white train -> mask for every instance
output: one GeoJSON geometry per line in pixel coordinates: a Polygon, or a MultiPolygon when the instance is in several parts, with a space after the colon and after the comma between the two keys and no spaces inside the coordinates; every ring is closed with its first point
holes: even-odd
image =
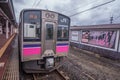
{"type": "Polygon", "coordinates": [[[70,18],[62,14],[55,12],[47,10],[30,9],[26,9],[22,11],[21,11],[19,27],[19,44],[20,60],[22,69],[27,73],[45,73],[53,71],[55,69],[61,65],[59,63],[67,56],[69,49],[69,32],[70,22],[70,18]]]}

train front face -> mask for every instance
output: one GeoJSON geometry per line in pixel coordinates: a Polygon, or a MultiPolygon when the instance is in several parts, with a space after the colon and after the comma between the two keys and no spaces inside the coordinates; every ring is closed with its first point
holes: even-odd
{"type": "Polygon", "coordinates": [[[21,13],[20,35],[21,43],[20,41],[21,49],[20,47],[21,53],[21,58],[22,66],[23,70],[27,73],[45,73],[49,72],[53,70],[60,65],[60,62],[63,61],[63,60],[68,53],[69,49],[69,31],[70,21],[69,17],[66,16],[58,13],[46,10],[23,10],[21,13]]]}

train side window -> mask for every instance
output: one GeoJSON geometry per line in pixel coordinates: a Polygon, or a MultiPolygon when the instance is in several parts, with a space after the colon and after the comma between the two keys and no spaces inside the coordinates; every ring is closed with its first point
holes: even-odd
{"type": "Polygon", "coordinates": [[[46,24],[46,40],[52,40],[53,38],[53,24],[46,24]]]}
{"type": "Polygon", "coordinates": [[[59,26],[58,29],[57,36],[57,40],[60,41],[68,41],[68,27],[66,26],[59,26]]]}

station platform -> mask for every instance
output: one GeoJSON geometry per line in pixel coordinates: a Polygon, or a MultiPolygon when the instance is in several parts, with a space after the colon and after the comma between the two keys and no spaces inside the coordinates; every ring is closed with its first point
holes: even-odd
{"type": "Polygon", "coordinates": [[[19,60],[18,55],[17,38],[16,34],[14,34],[8,39],[7,40],[0,49],[0,80],[19,80],[19,62],[18,58],[19,60]]]}
{"type": "Polygon", "coordinates": [[[2,79],[3,80],[19,80],[19,63],[18,50],[18,41],[16,37],[15,39],[15,43],[11,46],[13,47],[13,51],[10,58],[9,59],[8,63],[6,67],[4,75],[2,79]]]}

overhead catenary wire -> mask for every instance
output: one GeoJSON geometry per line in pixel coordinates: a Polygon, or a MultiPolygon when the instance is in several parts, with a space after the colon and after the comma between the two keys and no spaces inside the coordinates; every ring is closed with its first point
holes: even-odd
{"type": "MultiPolygon", "coordinates": [[[[82,8],[87,5],[85,3],[83,7],[83,5],[78,7],[71,10],[66,10],[62,12],[71,12],[78,9],[82,8]]],[[[90,2],[87,6],[91,4],[95,3],[95,1],[91,1],[93,2],[90,2]]]]}
{"type": "Polygon", "coordinates": [[[74,16],[85,12],[99,7],[105,5],[114,1],[116,0],[112,0],[107,2],[106,2],[96,6],[90,8],[82,11],[80,12],[78,12],[69,16],[69,17],[73,17],[74,16]]]}
{"type": "Polygon", "coordinates": [[[115,18],[116,20],[120,18],[120,15],[115,18]]]}
{"type": "Polygon", "coordinates": [[[32,6],[33,8],[35,4],[36,4],[37,0],[35,0],[32,6]]]}
{"type": "Polygon", "coordinates": [[[120,15],[116,17],[115,17],[113,21],[116,22],[119,18],[120,20],[120,15]]]}
{"type": "Polygon", "coordinates": [[[37,7],[40,3],[42,0],[39,0],[39,1],[36,5],[35,7],[37,7]]]}
{"type": "MultiPolygon", "coordinates": [[[[120,19],[120,12],[117,13],[119,14],[115,17],[114,15],[113,17],[113,13],[110,17],[110,22],[112,19],[112,23],[118,21],[116,20],[120,19]]],[[[118,9],[118,11],[119,11],[119,10],[118,9]]]]}

